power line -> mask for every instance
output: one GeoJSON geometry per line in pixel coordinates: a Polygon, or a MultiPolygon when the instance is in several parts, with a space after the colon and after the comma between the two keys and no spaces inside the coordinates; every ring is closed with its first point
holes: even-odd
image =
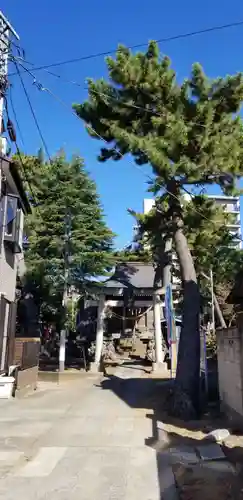
{"type": "Polygon", "coordinates": [[[25,95],[31,111],[36,127],[38,131],[45,150],[49,160],[51,163],[51,157],[45,140],[40,127],[34,110],[31,102],[29,96],[19,69],[17,63],[14,61],[15,66],[19,77],[21,82],[22,87],[24,91],[25,95]]]}
{"type": "MultiPolygon", "coordinates": [[[[231,28],[243,26],[243,20],[238,21],[226,24],[218,25],[213,26],[202,29],[189,32],[181,33],[167,37],[161,38],[154,41],[157,43],[166,43],[177,40],[189,38],[194,36],[201,35],[218,31],[226,30],[231,28]]],[[[69,59],[62,61],[34,67],[32,71],[37,71],[45,69],[64,65],[84,61],[89,60],[94,58],[107,56],[111,54],[115,54],[117,51],[117,49],[112,49],[106,51],[88,54],[75,58],[69,59]]],[[[148,45],[147,41],[139,44],[131,45],[128,48],[131,50],[138,49],[148,45]]],[[[10,76],[11,76],[17,73],[11,73],[10,76]]]]}
{"type": "MultiPolygon", "coordinates": [[[[80,120],[80,119],[76,113],[63,101],[57,96],[47,88],[43,88],[42,90],[46,91],[49,93],[67,109],[77,118],[80,120]]],[[[194,212],[196,213],[209,222],[214,224],[215,223],[220,222],[221,225],[221,221],[214,221],[205,216],[202,212],[193,207],[194,212]]],[[[135,163],[133,163],[133,166],[143,173],[144,176],[148,179],[153,182],[154,180],[151,176],[143,171],[142,167],[138,165],[135,163]]],[[[170,191],[163,185],[161,185],[162,189],[175,199],[180,202],[180,198],[170,191]]],[[[97,136],[100,140],[104,141],[103,137],[97,133],[95,129],[89,125],[89,127],[93,133],[97,135],[97,136]]],[[[195,195],[182,186],[181,187],[182,189],[193,198],[195,195]]],[[[116,153],[122,158],[123,160],[124,156],[120,151],[115,148],[113,148],[116,153]]],[[[236,235],[235,234],[235,238],[241,240],[239,241],[243,241],[243,240],[240,236],[236,235]]],[[[164,214],[157,208],[156,210],[160,213],[164,214]]],[[[146,149],[142,151],[146,154],[146,149]]],[[[227,227],[226,225],[223,226],[227,227]]]]}
{"type": "Polygon", "coordinates": [[[22,144],[25,150],[25,142],[23,138],[23,137],[19,123],[16,112],[15,107],[13,101],[12,92],[12,88],[10,84],[9,89],[9,94],[10,102],[13,114],[15,121],[19,134],[22,144]]]}
{"type": "Polygon", "coordinates": [[[77,114],[73,111],[73,109],[58,96],[51,91],[48,87],[44,87],[41,83],[36,80],[35,76],[30,70],[20,63],[19,64],[23,69],[26,72],[33,78],[33,83],[37,88],[40,91],[47,92],[70,112],[80,121],[80,119],[77,114]]]}
{"type": "MultiPolygon", "coordinates": [[[[51,90],[45,87],[40,83],[36,81],[35,75],[32,74],[30,70],[26,68],[20,63],[19,63],[23,70],[27,72],[34,79],[33,83],[37,85],[38,90],[47,92],[70,112],[79,120],[80,120],[77,114],[73,111],[71,107],[60,98],[54,94],[51,90]]],[[[214,221],[205,216],[202,212],[193,207],[193,211],[209,222],[214,224],[222,221],[214,221]]],[[[146,178],[153,182],[155,181],[149,174],[145,173],[141,167],[135,163],[132,163],[134,167],[141,171],[146,178]]],[[[180,198],[169,190],[163,185],[160,186],[164,191],[178,201],[181,202],[180,198]]],[[[89,125],[90,130],[101,140],[106,142],[102,136],[91,126],[89,125]]],[[[113,150],[123,159],[125,155],[121,153],[118,149],[114,147],[113,150]]],[[[195,196],[182,186],[182,189],[192,197],[196,197],[195,196]]],[[[243,241],[241,237],[235,234],[235,238],[243,241]]],[[[156,209],[159,213],[163,214],[157,207],[156,209]]],[[[147,154],[146,150],[143,150],[144,153],[147,154]]],[[[228,227],[225,225],[224,223],[224,227],[228,227]]],[[[105,95],[108,97],[110,95],[105,95]]]]}
{"type": "MultiPolygon", "coordinates": [[[[83,88],[85,90],[89,90],[89,88],[83,84],[79,82],[72,80],[67,79],[56,73],[49,71],[44,68],[43,67],[43,71],[65,82],[79,87],[79,88],[83,88]]],[[[162,114],[153,110],[140,106],[137,105],[133,103],[129,103],[123,102],[122,105],[126,107],[129,107],[148,112],[157,116],[163,116],[162,114]]],[[[119,102],[117,102],[116,98],[108,94],[101,92],[92,89],[92,92],[96,94],[107,98],[119,104],[119,102]]],[[[27,72],[31,75],[34,80],[34,84],[37,84],[36,78],[34,74],[19,62],[19,64],[23,69],[23,70],[27,72]]],[[[20,59],[27,64],[34,66],[34,64],[29,61],[24,60],[23,58],[16,57],[13,59],[20,59]]],[[[43,88],[39,90],[46,90],[50,92],[51,91],[47,88],[43,88]]],[[[34,70],[33,68],[32,71],[34,70]]]]}
{"type": "MultiPolygon", "coordinates": [[[[16,149],[17,155],[19,159],[20,165],[21,166],[25,181],[28,183],[30,192],[32,197],[32,199],[34,202],[36,207],[38,206],[38,202],[37,202],[30,183],[28,173],[27,175],[27,170],[24,163],[20,150],[18,146],[17,140],[15,138],[14,142],[16,149]]],[[[6,105],[5,107],[8,118],[9,120],[9,116],[6,105]]]]}
{"type": "MultiPolygon", "coordinates": [[[[16,135],[14,132],[11,139],[13,143],[14,142],[16,149],[17,155],[19,159],[20,164],[23,173],[24,179],[28,184],[29,186],[29,190],[31,194],[33,202],[35,203],[35,207],[38,207],[38,203],[34,194],[32,188],[26,168],[17,142],[16,135]]],[[[5,111],[6,111],[8,122],[11,123],[11,122],[8,109],[8,103],[5,95],[4,97],[5,111]]],[[[15,112],[15,118],[17,121],[17,117],[15,112]]],[[[12,109],[14,109],[13,102],[12,104],[12,109]]]]}
{"type": "MultiPolygon", "coordinates": [[[[163,117],[163,114],[154,110],[147,108],[138,105],[133,102],[131,103],[125,102],[119,103],[116,97],[106,93],[98,91],[92,88],[91,93],[107,98],[113,101],[118,105],[121,104],[126,107],[133,108],[150,113],[155,116],[163,117]]],[[[53,76],[66,83],[74,85],[85,90],[89,91],[89,87],[88,87],[81,83],[74,80],[70,80],[62,77],[61,75],[54,72],[48,71],[50,70],[42,69],[47,73],[53,76]]],[[[44,87],[37,81],[35,76],[29,69],[24,66],[19,61],[19,65],[27,72],[31,75],[34,81],[33,83],[38,87],[43,87],[38,90],[45,90],[51,93],[50,89],[44,87]]],[[[25,60],[19,57],[15,57],[14,59],[20,59],[27,64],[34,66],[34,63],[25,60]]],[[[197,125],[203,128],[207,128],[204,124],[197,123],[197,125]]],[[[66,103],[65,105],[66,107],[70,108],[66,103]]],[[[119,89],[116,90],[119,92],[119,89]]],[[[58,99],[57,97],[56,95],[56,99],[58,99]]],[[[73,114],[77,114],[73,112],[73,114]]]]}
{"type": "MultiPolygon", "coordinates": [[[[15,145],[17,153],[23,173],[24,173],[25,179],[27,182],[29,186],[30,192],[33,200],[35,204],[35,207],[38,208],[38,202],[37,202],[34,194],[32,188],[31,184],[28,177],[27,170],[24,163],[20,150],[18,146],[17,141],[15,141],[15,145]]],[[[39,213],[40,215],[40,212],[39,213]]]]}

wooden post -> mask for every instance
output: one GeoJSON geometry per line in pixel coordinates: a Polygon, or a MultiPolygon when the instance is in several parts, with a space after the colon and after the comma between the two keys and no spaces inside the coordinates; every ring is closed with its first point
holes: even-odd
{"type": "Polygon", "coordinates": [[[162,339],[161,323],[160,304],[161,306],[160,296],[157,292],[156,289],[153,296],[154,310],[154,322],[155,340],[155,344],[156,364],[157,366],[163,363],[162,339]]]}
{"type": "Polygon", "coordinates": [[[175,378],[176,374],[177,366],[177,344],[176,340],[172,340],[171,345],[171,378],[175,378]]]}
{"type": "Polygon", "coordinates": [[[122,334],[123,338],[125,337],[126,323],[126,307],[124,301],[124,297],[123,295],[123,300],[122,317],[122,334]]]}
{"type": "Polygon", "coordinates": [[[102,294],[99,299],[97,315],[97,323],[96,336],[95,357],[95,361],[92,367],[93,371],[99,371],[100,369],[100,365],[102,353],[103,346],[104,326],[105,311],[106,307],[105,296],[106,295],[102,294]]]}
{"type": "Polygon", "coordinates": [[[159,294],[155,291],[153,296],[154,310],[154,316],[155,348],[155,362],[152,367],[153,372],[157,373],[166,374],[167,370],[167,365],[164,361],[165,354],[163,350],[162,343],[162,339],[161,316],[161,299],[159,294]]]}
{"type": "Polygon", "coordinates": [[[62,329],[60,333],[59,353],[59,370],[60,372],[64,372],[65,368],[65,360],[66,342],[66,330],[64,329],[62,329]]]}

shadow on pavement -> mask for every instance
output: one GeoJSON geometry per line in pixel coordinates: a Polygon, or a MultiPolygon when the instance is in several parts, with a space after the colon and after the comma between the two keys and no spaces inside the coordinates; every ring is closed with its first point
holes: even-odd
{"type": "MultiPolygon", "coordinates": [[[[213,430],[227,427],[227,421],[219,412],[217,408],[213,408],[202,416],[201,420],[185,422],[170,417],[166,411],[166,401],[169,392],[173,385],[173,381],[166,379],[144,378],[146,377],[125,379],[120,378],[119,375],[109,375],[100,384],[102,389],[112,391],[131,408],[148,410],[147,418],[151,419],[152,429],[152,435],[145,440],[145,445],[151,447],[156,450],[158,475],[160,486],[161,498],[176,498],[173,483],[174,475],[182,493],[181,499],[206,500],[213,500],[217,498],[224,500],[243,499],[243,449],[239,445],[237,452],[237,474],[234,474],[231,465],[222,472],[222,466],[209,467],[206,463],[199,465],[191,465],[183,461],[183,452],[180,457],[172,457],[171,450],[177,448],[187,453],[203,442],[207,434],[213,430]]],[[[231,448],[226,445],[222,447],[228,460],[235,464],[235,455],[231,448]]]]}

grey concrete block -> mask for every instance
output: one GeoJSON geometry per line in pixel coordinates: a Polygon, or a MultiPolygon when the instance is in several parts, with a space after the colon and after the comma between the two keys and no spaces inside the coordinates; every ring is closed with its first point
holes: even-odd
{"type": "Polygon", "coordinates": [[[218,460],[220,461],[205,461],[202,463],[202,467],[205,468],[213,470],[216,472],[223,473],[236,474],[236,470],[234,468],[232,464],[227,461],[223,460],[218,460]]]}
{"type": "Polygon", "coordinates": [[[169,448],[167,450],[168,459],[170,459],[171,463],[176,463],[178,462],[186,464],[194,464],[199,462],[199,461],[198,457],[193,447],[188,446],[177,446],[179,447],[169,448]]]}
{"type": "Polygon", "coordinates": [[[201,459],[204,460],[219,460],[226,459],[225,455],[221,448],[219,444],[215,443],[211,443],[213,444],[207,444],[201,445],[196,447],[197,452],[198,452],[201,459]]]}

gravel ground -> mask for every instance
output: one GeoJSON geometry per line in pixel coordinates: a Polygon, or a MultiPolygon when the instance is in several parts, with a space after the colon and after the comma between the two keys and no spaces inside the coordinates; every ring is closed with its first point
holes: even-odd
{"type": "Polygon", "coordinates": [[[241,500],[243,499],[243,481],[241,476],[232,472],[222,471],[207,468],[199,465],[185,467],[181,466],[175,467],[173,471],[175,476],[177,486],[180,500],[241,500]]]}

